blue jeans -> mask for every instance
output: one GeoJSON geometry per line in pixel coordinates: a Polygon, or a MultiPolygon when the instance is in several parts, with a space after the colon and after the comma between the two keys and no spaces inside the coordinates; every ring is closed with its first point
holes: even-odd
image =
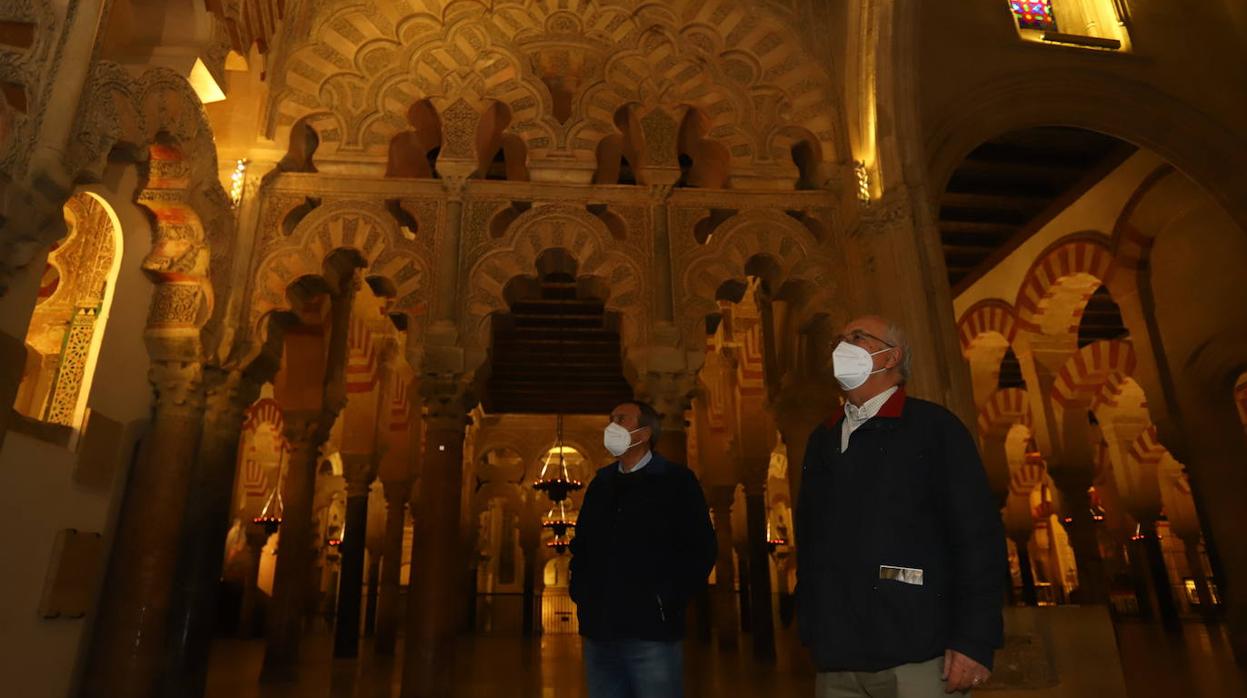
{"type": "Polygon", "coordinates": [[[597,641],[583,638],[584,660],[589,698],[683,698],[683,647],[680,641],[671,642],[636,640],[597,641]]]}

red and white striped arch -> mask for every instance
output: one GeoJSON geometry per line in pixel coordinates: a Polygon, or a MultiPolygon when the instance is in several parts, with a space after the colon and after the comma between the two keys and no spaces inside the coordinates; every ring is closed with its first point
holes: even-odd
{"type": "Polygon", "coordinates": [[[283,433],[284,423],[284,417],[279,403],[274,398],[261,398],[248,407],[244,415],[243,432],[254,434],[262,425],[269,425],[279,436],[283,433]]]}
{"type": "Polygon", "coordinates": [[[994,298],[980,301],[969,308],[962,316],[958,324],[958,330],[963,354],[968,354],[975,339],[986,334],[998,334],[1011,346],[1017,333],[1016,315],[1013,306],[1001,299],[994,298]]]}
{"type": "Polygon", "coordinates": [[[1015,495],[1028,498],[1035,488],[1039,486],[1046,475],[1046,468],[1041,460],[1028,461],[1012,469],[1010,476],[1010,492],[1015,495]]]}
{"type": "Polygon", "coordinates": [[[1064,407],[1081,404],[1091,406],[1108,385],[1112,390],[1133,374],[1136,366],[1136,357],[1131,343],[1123,340],[1100,340],[1084,347],[1072,356],[1061,369],[1052,388],[1052,399],[1064,407]]]}
{"type": "Polygon", "coordinates": [[[1019,388],[1006,388],[995,391],[980,409],[978,419],[978,428],[981,436],[1004,436],[1014,424],[1021,424],[1029,428],[1033,425],[1027,390],[1019,388]]]}
{"type": "Polygon", "coordinates": [[[378,375],[377,349],[371,332],[363,318],[352,314],[348,334],[348,359],[346,369],[346,388],[348,393],[367,393],[375,388],[378,375]]]}
{"type": "Polygon", "coordinates": [[[1159,442],[1156,425],[1152,424],[1142,431],[1130,446],[1128,451],[1131,458],[1144,466],[1150,466],[1153,470],[1158,467],[1167,452],[1166,448],[1159,442]]]}
{"type": "Polygon", "coordinates": [[[1078,309],[1070,314],[1069,332],[1076,333],[1085,302],[1100,284],[1108,284],[1113,268],[1113,255],[1105,239],[1097,234],[1079,234],[1060,239],[1041,254],[1026,275],[1014,305],[1018,324],[1023,329],[1039,331],[1046,306],[1058,291],[1082,294],[1081,302],[1072,304],[1078,309]],[[1089,284],[1088,276],[1098,282],[1089,284]]]}

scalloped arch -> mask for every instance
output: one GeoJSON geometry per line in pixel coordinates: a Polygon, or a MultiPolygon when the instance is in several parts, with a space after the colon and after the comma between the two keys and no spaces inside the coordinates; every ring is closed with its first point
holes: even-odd
{"type": "Polygon", "coordinates": [[[255,272],[256,285],[251,312],[251,321],[253,325],[270,312],[287,309],[286,290],[290,282],[304,276],[322,275],[324,262],[333,251],[341,249],[355,249],[365,261],[365,275],[384,277],[392,282],[397,290],[392,311],[420,317],[425,312],[424,293],[427,287],[428,262],[403,243],[404,238],[387,212],[373,203],[345,200],[318,207],[299,223],[286,242],[261,260],[255,272]]]}
{"type": "Polygon", "coordinates": [[[602,221],[582,208],[555,205],[533,208],[520,215],[491,249],[480,256],[467,273],[467,316],[465,328],[469,336],[475,336],[480,347],[488,347],[490,340],[489,315],[510,309],[503,292],[510,279],[535,273],[537,259],[542,252],[556,248],[566,249],[578,263],[578,275],[602,278],[611,290],[610,298],[605,299],[607,309],[621,314],[623,342],[628,345],[643,341],[650,325],[649,318],[648,294],[644,291],[647,274],[637,261],[625,253],[602,221]]]}

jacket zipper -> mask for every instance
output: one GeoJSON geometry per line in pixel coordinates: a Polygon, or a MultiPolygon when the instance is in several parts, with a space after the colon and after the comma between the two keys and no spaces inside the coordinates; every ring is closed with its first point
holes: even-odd
{"type": "Polygon", "coordinates": [[[656,598],[661,621],[665,623],[667,619],[666,620],[665,613],[663,604],[660,594],[655,594],[656,598]]]}

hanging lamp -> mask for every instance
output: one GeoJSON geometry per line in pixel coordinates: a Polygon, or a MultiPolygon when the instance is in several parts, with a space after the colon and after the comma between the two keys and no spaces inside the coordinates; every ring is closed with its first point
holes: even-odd
{"type": "Polygon", "coordinates": [[[556,445],[547,454],[537,481],[533,483],[533,488],[538,491],[544,492],[551,501],[557,503],[564,501],[569,493],[582,489],[583,483],[570,477],[565,455],[566,449],[563,436],[563,417],[560,413],[556,418],[556,445]]]}
{"type": "Polygon", "coordinates": [[[284,462],[285,447],[284,443],[279,445],[279,459],[277,481],[264,503],[259,514],[253,519],[253,523],[258,524],[265,532],[266,536],[270,536],[277,532],[283,519],[284,511],[284,506],[280,492],[281,488],[284,462]]]}

